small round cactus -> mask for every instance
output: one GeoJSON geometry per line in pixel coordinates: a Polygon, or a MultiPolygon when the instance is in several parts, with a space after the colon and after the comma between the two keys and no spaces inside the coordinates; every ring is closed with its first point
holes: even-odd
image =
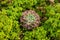
{"type": "Polygon", "coordinates": [[[38,27],[38,26],[40,22],[40,17],[39,16],[35,11],[31,10],[27,10],[21,14],[23,15],[21,16],[20,21],[22,24],[22,26],[28,29],[32,29],[33,28],[38,27]]]}

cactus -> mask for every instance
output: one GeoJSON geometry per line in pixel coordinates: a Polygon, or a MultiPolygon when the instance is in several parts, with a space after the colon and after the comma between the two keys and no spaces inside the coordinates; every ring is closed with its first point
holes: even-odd
{"type": "Polygon", "coordinates": [[[28,29],[32,29],[33,28],[38,27],[38,26],[40,22],[40,17],[39,16],[35,11],[31,10],[27,10],[21,14],[23,15],[21,16],[20,21],[22,24],[22,26],[28,29]]]}

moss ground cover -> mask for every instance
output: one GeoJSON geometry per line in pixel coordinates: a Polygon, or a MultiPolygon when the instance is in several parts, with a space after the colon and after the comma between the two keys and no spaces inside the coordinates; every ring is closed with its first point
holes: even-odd
{"type": "Polygon", "coordinates": [[[51,4],[51,1],[45,0],[0,0],[0,40],[60,40],[60,4],[59,0],[54,0],[51,4]],[[22,15],[22,13],[26,10],[33,10],[39,15],[41,19],[39,20],[41,20],[40,25],[36,28],[31,29],[33,30],[27,30],[27,29],[22,27],[21,25],[20,18],[22,15]]]}

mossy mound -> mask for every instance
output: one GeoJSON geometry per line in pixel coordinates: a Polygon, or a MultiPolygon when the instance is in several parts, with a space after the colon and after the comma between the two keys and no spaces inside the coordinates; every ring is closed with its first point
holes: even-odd
{"type": "Polygon", "coordinates": [[[60,39],[59,35],[60,31],[60,4],[58,0],[54,0],[54,3],[52,4],[47,0],[13,0],[10,2],[7,1],[9,0],[0,0],[0,40],[60,40],[59,37],[60,39]],[[41,21],[39,26],[38,27],[31,30],[28,30],[24,28],[21,26],[20,17],[21,17],[23,12],[27,10],[34,10],[40,17],[41,21]],[[3,3],[3,1],[4,1],[4,2],[3,3]]]}

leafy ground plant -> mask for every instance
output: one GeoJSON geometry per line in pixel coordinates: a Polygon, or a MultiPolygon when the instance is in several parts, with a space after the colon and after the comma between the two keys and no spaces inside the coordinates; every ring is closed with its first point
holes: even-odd
{"type": "Polygon", "coordinates": [[[22,22],[22,26],[28,29],[32,29],[33,28],[38,27],[38,26],[40,22],[40,17],[39,16],[35,11],[31,10],[26,10],[26,11],[22,13],[22,17],[20,19],[21,24],[22,22]]]}
{"type": "MultiPolygon", "coordinates": [[[[51,0],[0,0],[0,40],[60,40],[60,35],[59,37],[60,33],[60,4],[59,0],[52,0],[54,1],[53,4],[53,6],[49,1],[51,0]],[[27,10],[33,10],[37,13],[35,14],[38,14],[40,18],[40,23],[39,21],[40,25],[38,26],[36,27],[38,28],[32,28],[32,30],[28,30],[25,28],[23,28],[24,26],[22,28],[21,24],[23,23],[20,22],[20,18],[22,15],[24,11],[26,11],[27,10]],[[38,9],[41,8],[43,9],[38,9]],[[46,21],[45,19],[46,17],[46,21]]],[[[37,18],[33,17],[33,14],[32,16],[33,18],[29,18],[30,16],[32,15],[28,15],[28,16],[26,17],[30,19],[28,21],[28,22],[32,22],[34,20],[30,21],[32,19],[36,20],[35,19],[37,18]]],[[[34,26],[36,24],[35,22],[34,26]]]]}

